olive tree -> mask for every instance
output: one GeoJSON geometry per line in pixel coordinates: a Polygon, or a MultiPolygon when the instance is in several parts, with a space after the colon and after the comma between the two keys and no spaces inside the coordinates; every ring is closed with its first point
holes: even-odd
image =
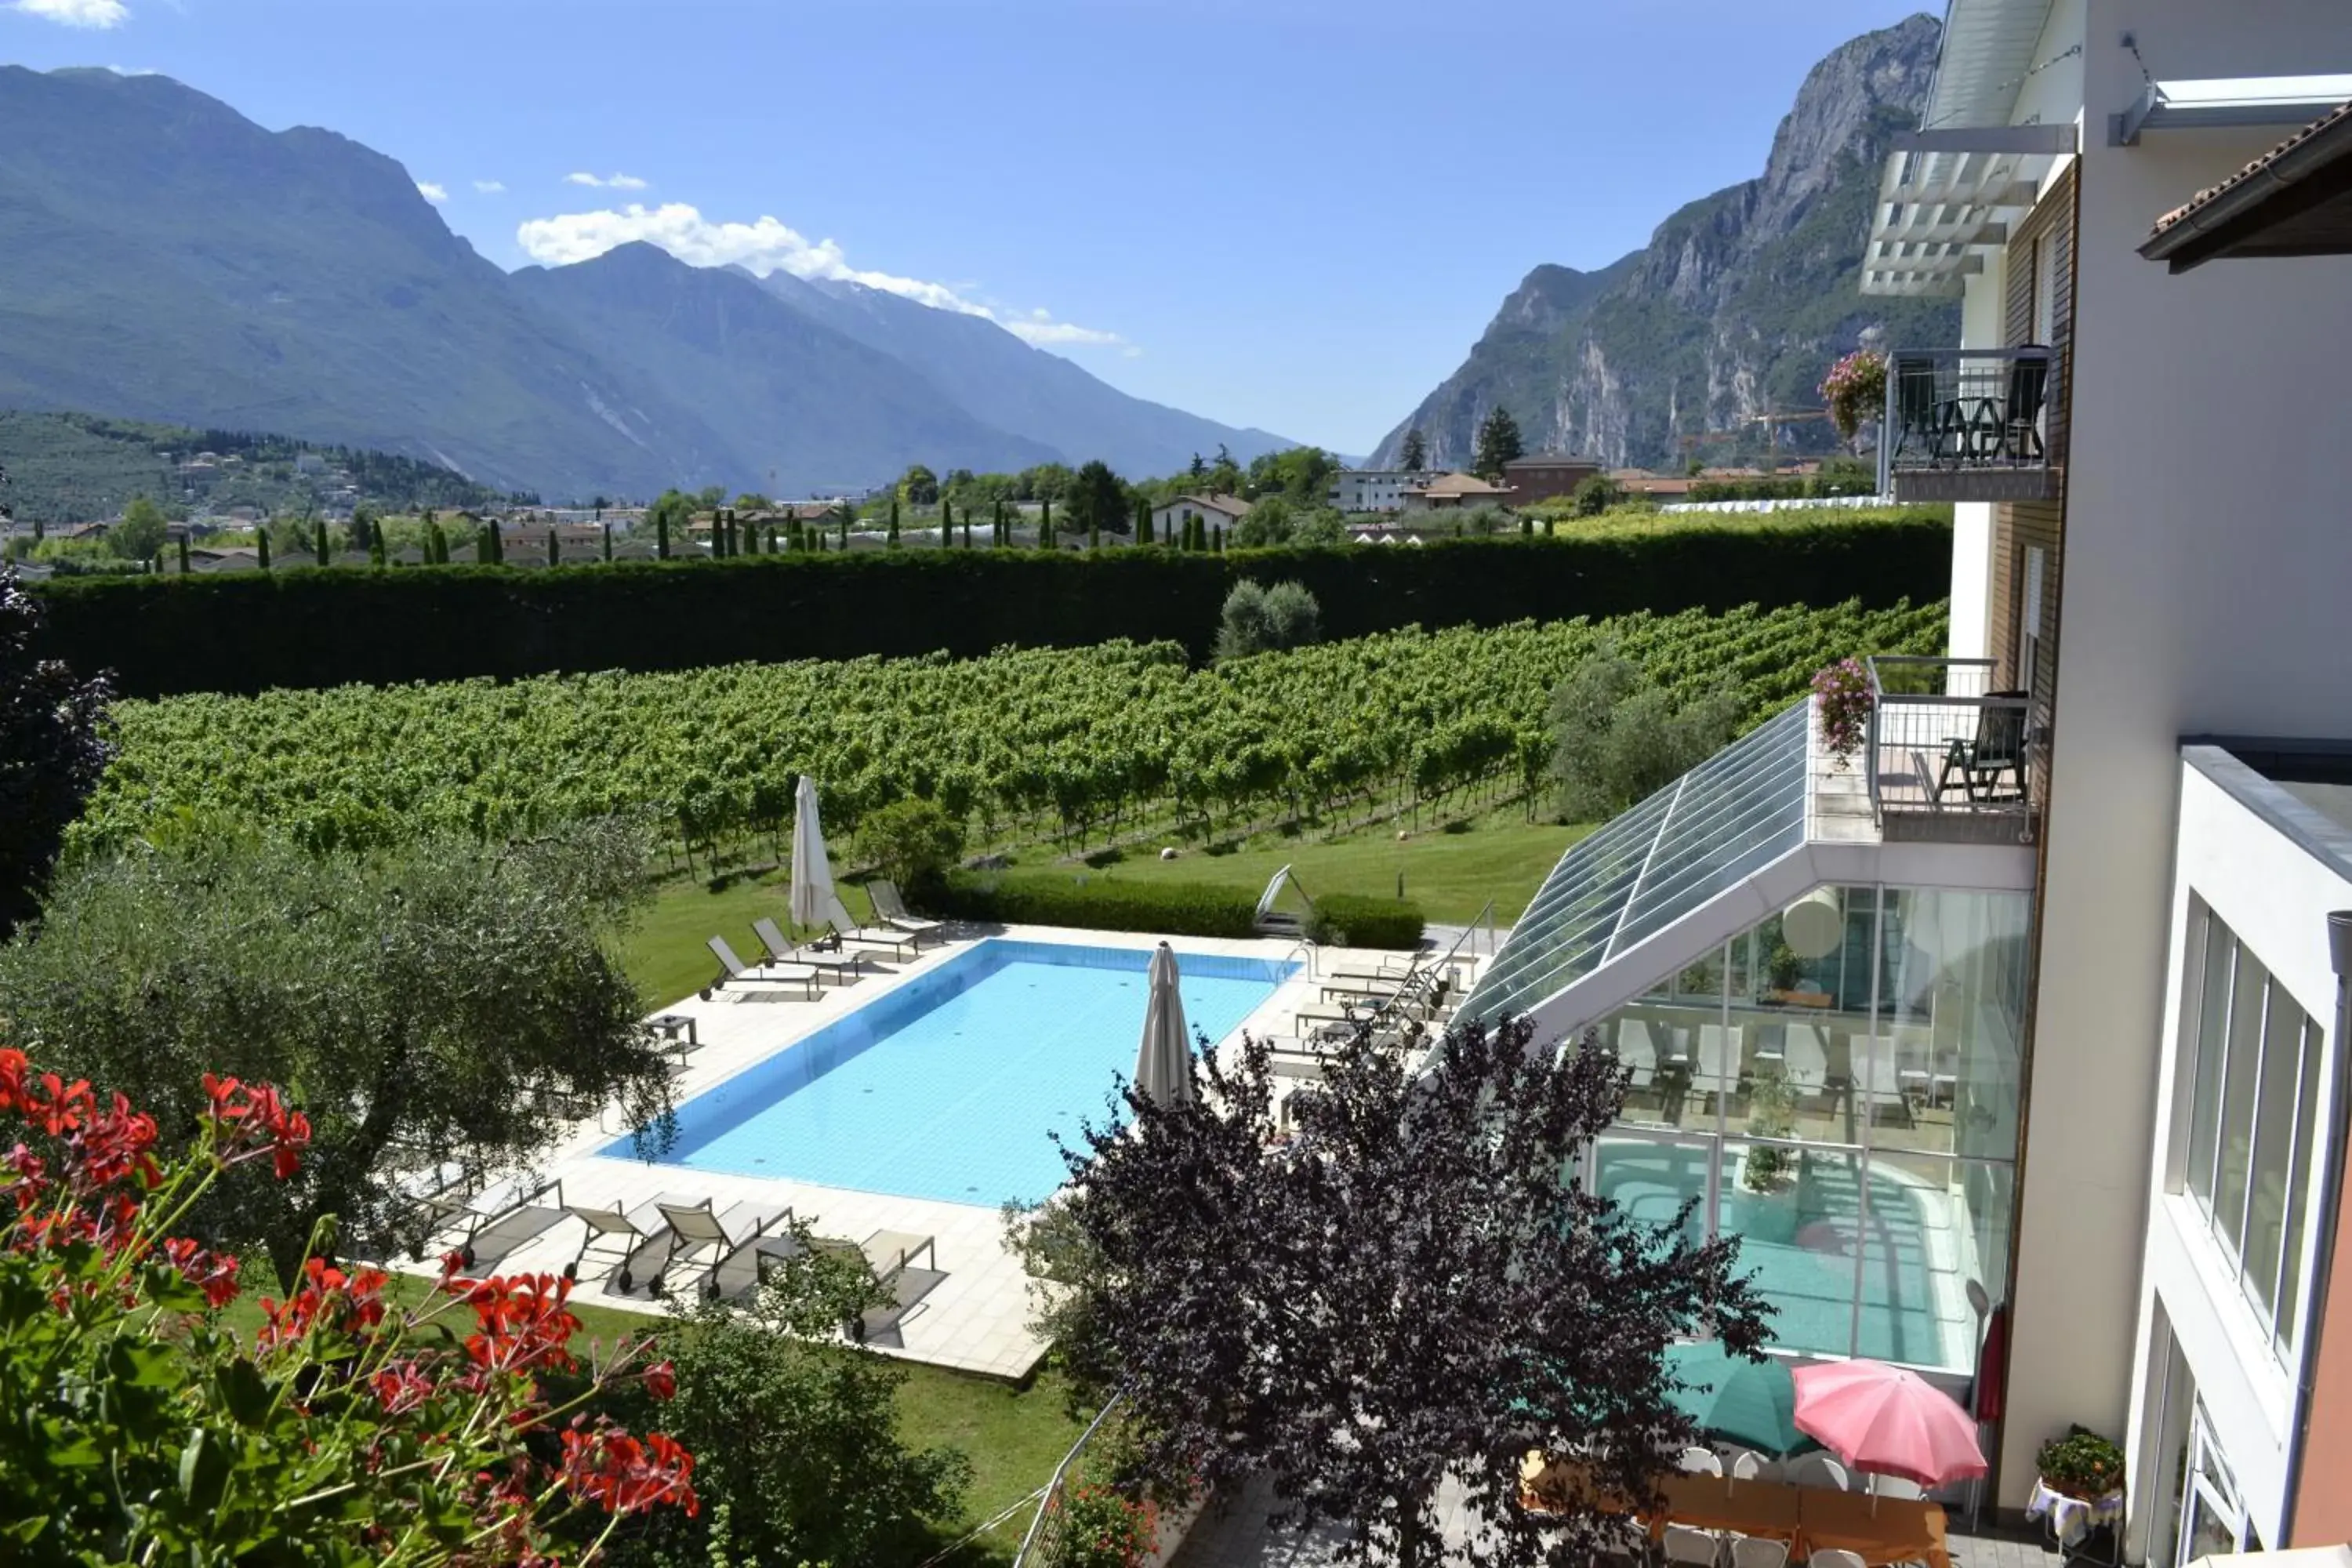
{"type": "Polygon", "coordinates": [[[1559,812],[1567,821],[1603,821],[1665,785],[1717,750],[1736,734],[1747,704],[1729,680],[1719,681],[1685,699],[1654,683],[1639,664],[1624,656],[1611,638],[1570,670],[1554,689],[1549,716],[1554,744],[1550,771],[1559,812]]]}
{"type": "Polygon", "coordinates": [[[105,728],[106,683],[103,679],[79,679],[63,662],[37,657],[34,646],[43,619],[38,606],[17,584],[13,569],[0,564],[0,941],[35,914],[68,826],[79,816],[113,752],[105,728]]]}
{"type": "Polygon", "coordinates": [[[551,1149],[574,1119],[615,1098],[642,1137],[658,1142],[670,1128],[667,1075],[614,940],[645,894],[646,837],[633,821],[590,822],[505,847],[435,836],[384,853],[315,857],[283,842],[194,820],[110,858],[90,858],[58,875],[40,926],[0,950],[0,1042],[25,1049],[57,1070],[126,1091],[170,1130],[194,1127],[205,1109],[203,1074],[278,1083],[311,1121],[313,1145],[298,1178],[279,1184],[241,1171],[216,1186],[191,1223],[212,1247],[265,1246],[282,1278],[299,1267],[314,1229],[327,1215],[363,1246],[415,1245],[404,1214],[404,1178],[452,1163],[478,1171],[527,1164],[551,1149]]]}
{"type": "Polygon", "coordinates": [[[1587,1453],[1601,1490],[1653,1500],[1672,1449],[1696,1438],[1664,1352],[1678,1337],[1710,1331],[1733,1353],[1760,1360],[1769,1310],[1738,1265],[1737,1238],[1693,1239],[1692,1203],[1663,1225],[1637,1220],[1578,1178],[1583,1152],[1611,1124],[1625,1094],[1625,1069],[1593,1044],[1538,1047],[1524,1019],[1451,1034],[1423,1074],[1363,1033],[1325,1059],[1322,1080],[1292,1095],[1278,1124],[1269,1047],[1246,1038],[1228,1065],[1204,1051],[1195,1100],[1169,1107],[1129,1092],[1118,1116],[1063,1150],[1075,1182],[1057,1201],[1051,1259],[1087,1303],[1056,1318],[1075,1366],[1124,1389],[1138,1418],[1139,1476],[1165,1486],[1269,1477],[1286,1523],[1339,1527],[1349,1562],[1423,1568],[1442,1559],[1441,1485],[1457,1486],[1478,1539],[1457,1544],[1477,1562],[1582,1564],[1601,1540],[1600,1520],[1579,1511],[1538,1524],[1518,1506],[1518,1466],[1528,1449],[1587,1453]]]}

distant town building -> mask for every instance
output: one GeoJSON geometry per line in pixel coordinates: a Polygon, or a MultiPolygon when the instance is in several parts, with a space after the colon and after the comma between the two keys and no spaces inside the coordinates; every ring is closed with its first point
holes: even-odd
{"type": "Polygon", "coordinates": [[[1153,510],[1154,533],[1165,540],[1173,530],[1199,519],[1211,528],[1232,529],[1250,510],[1250,502],[1231,495],[1183,494],[1153,510]]]}
{"type": "Polygon", "coordinates": [[[1505,483],[1513,493],[1513,504],[1527,505],[1544,500],[1569,497],[1586,479],[1601,474],[1602,467],[1597,459],[1561,454],[1550,453],[1523,457],[1506,463],[1504,472],[1505,483]]]}
{"type": "Polygon", "coordinates": [[[1492,484],[1466,473],[1447,473],[1435,476],[1428,484],[1408,491],[1401,510],[1407,513],[1471,508],[1486,504],[1506,504],[1515,498],[1510,489],[1492,484]]]}
{"type": "Polygon", "coordinates": [[[1436,477],[1429,472],[1415,470],[1345,469],[1335,475],[1326,497],[1331,506],[1345,513],[1392,513],[1403,510],[1405,495],[1436,477]]]}

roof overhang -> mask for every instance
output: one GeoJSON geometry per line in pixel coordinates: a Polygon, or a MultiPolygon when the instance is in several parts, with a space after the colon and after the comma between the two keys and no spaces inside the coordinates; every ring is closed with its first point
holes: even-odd
{"type": "Polygon", "coordinates": [[[1947,297],[1961,294],[1968,276],[1982,269],[1981,251],[2006,243],[2010,223],[2030,209],[2055,159],[2074,150],[2074,127],[2010,124],[2053,6],[2053,0],[1949,0],[1937,68],[1919,131],[1898,140],[1883,174],[1863,269],[1861,289],[1867,294],[1947,297]]]}
{"type": "Polygon", "coordinates": [[[2246,127],[2287,127],[2306,125],[2352,99],[2352,73],[2306,76],[2189,79],[2147,82],[2131,107],[2108,118],[2108,141],[2112,146],[2136,146],[2146,132],[2164,131],[2246,127]]]}
{"type": "Polygon", "coordinates": [[[2143,257],[2166,262],[2174,273],[2216,259],[2352,254],[2352,102],[2164,218],[2138,250],[2143,257]]]}

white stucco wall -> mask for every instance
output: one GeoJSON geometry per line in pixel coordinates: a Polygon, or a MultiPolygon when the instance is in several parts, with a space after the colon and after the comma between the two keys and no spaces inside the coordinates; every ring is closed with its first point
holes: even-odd
{"type": "Polygon", "coordinates": [[[2352,258],[2213,263],[2179,278],[2135,254],[2157,217],[2282,138],[2284,129],[2160,132],[2133,149],[2105,146],[2106,114],[2129,105],[2144,77],[2118,39],[2129,31],[2158,78],[2221,77],[2352,69],[2352,16],[2341,0],[2088,0],[2084,7],[2084,122],[2062,632],[2032,1079],[2001,1502],[2014,1507],[2031,1485],[2033,1449],[2072,1420],[2118,1431],[2126,1422],[2162,1034],[2179,736],[2196,731],[2352,738],[2343,643],[2352,552],[2343,458],[2352,450],[2352,403],[2340,391],[2352,353],[2352,258]]]}
{"type": "MultiPolygon", "coordinates": [[[[2250,1521],[2265,1542],[2281,1542],[2295,1409],[2295,1387],[2194,1202],[2179,1191],[2193,1021],[2183,1019],[2188,920],[2192,891],[2212,910],[2324,1032],[2333,1030],[2336,985],[2325,931],[2328,912],[2352,907],[2352,883],[2293,842],[2205,774],[2182,765],[2167,954],[2158,1104],[2163,1110],[2147,1176],[2147,1220],[2126,1449],[2133,1475],[2164,1481],[2137,1487],[2133,1500],[2132,1536],[2144,1545],[2164,1541],[2170,1528],[2169,1470],[2178,1455],[2161,1451],[2160,1434],[2164,1347],[2154,1331],[2160,1321],[2177,1344],[2234,1474],[2250,1521]]],[[[2319,1227],[2305,1223],[2299,1278],[2306,1293],[2314,1278],[2319,1227]]],[[[2332,1050],[2313,1124],[2324,1127],[2342,1086],[2332,1082],[2332,1050]]],[[[2334,1196],[2315,1185],[2305,1203],[2321,1207],[2334,1196]]]]}

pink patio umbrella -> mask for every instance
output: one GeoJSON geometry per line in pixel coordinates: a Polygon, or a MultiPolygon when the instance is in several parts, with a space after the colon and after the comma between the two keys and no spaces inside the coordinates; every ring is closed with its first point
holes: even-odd
{"type": "Polygon", "coordinates": [[[1800,1367],[1791,1374],[1795,1388],[1794,1424],[1858,1469],[1903,1477],[1928,1489],[1988,1474],[1973,1421],[1958,1404],[1912,1373],[1874,1362],[1859,1360],[1800,1367]]]}

